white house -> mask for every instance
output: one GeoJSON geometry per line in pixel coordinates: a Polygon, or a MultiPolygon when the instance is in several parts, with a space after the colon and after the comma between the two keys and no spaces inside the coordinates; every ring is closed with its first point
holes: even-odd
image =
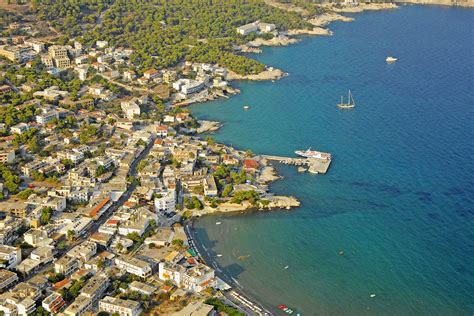
{"type": "Polygon", "coordinates": [[[0,266],[1,268],[10,269],[14,268],[15,266],[21,262],[21,249],[19,248],[6,245],[0,245],[0,266]]]}
{"type": "Polygon", "coordinates": [[[115,264],[118,269],[124,270],[130,273],[138,276],[144,278],[151,276],[152,272],[152,268],[151,264],[145,261],[132,257],[117,257],[115,260],[115,264]]]}
{"type": "Polygon", "coordinates": [[[155,211],[160,212],[170,213],[175,211],[176,209],[176,191],[174,190],[169,190],[171,191],[164,192],[160,192],[156,195],[159,195],[154,199],[155,211]]]}
{"type": "Polygon", "coordinates": [[[121,108],[127,118],[131,119],[134,118],[135,115],[140,115],[141,112],[140,109],[139,105],[137,103],[135,98],[132,99],[124,101],[121,102],[121,108]]]}
{"type": "Polygon", "coordinates": [[[242,35],[244,36],[257,31],[258,29],[258,25],[255,21],[254,23],[247,24],[239,27],[237,28],[237,32],[242,35]]]}

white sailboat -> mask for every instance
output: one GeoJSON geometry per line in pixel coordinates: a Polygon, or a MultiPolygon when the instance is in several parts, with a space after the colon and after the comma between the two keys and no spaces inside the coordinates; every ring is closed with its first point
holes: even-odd
{"type": "Polygon", "coordinates": [[[341,98],[341,102],[338,104],[337,105],[339,108],[346,109],[354,108],[355,107],[355,103],[354,99],[350,90],[348,92],[348,98],[347,103],[344,103],[344,99],[342,95],[341,98]]]}

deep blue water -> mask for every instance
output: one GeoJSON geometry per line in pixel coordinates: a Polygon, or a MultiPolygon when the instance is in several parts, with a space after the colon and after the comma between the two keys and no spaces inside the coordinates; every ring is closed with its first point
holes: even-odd
{"type": "Polygon", "coordinates": [[[277,166],[285,179],[274,183],[271,188],[278,193],[294,195],[302,201],[302,207],[295,210],[232,216],[208,217],[197,221],[199,235],[215,253],[224,254],[216,261],[237,279],[247,292],[271,307],[283,303],[307,315],[472,315],[474,311],[474,95],[474,11],[466,9],[422,6],[404,6],[397,10],[358,14],[354,23],[336,23],[329,26],[335,33],[330,37],[305,37],[301,43],[285,48],[268,48],[256,59],[289,72],[290,76],[276,82],[242,82],[237,85],[243,93],[230,99],[192,106],[198,117],[223,121],[225,125],[214,137],[219,140],[253,152],[293,156],[293,150],[310,147],[332,153],[334,158],[328,175],[297,174],[295,167],[277,166]],[[357,106],[354,110],[339,110],[336,106],[341,94],[345,94],[352,89],[357,106]],[[384,62],[389,54],[400,60],[390,66],[384,62]],[[242,111],[243,104],[251,105],[250,111],[242,111]]]}

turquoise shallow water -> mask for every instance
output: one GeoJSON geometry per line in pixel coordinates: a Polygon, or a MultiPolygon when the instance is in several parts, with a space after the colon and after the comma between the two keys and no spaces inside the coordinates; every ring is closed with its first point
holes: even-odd
{"type": "Polygon", "coordinates": [[[226,124],[214,137],[219,140],[258,153],[290,155],[297,149],[313,148],[333,153],[334,161],[327,175],[298,174],[293,167],[277,166],[284,179],[271,185],[276,193],[296,195],[303,203],[298,210],[203,218],[196,223],[198,235],[212,252],[224,255],[215,259],[225,271],[233,275],[250,295],[272,308],[282,303],[307,315],[472,315],[474,311],[474,154],[473,143],[474,95],[474,11],[455,8],[407,6],[397,10],[358,14],[354,23],[336,23],[331,25],[334,37],[307,37],[299,44],[284,48],[267,48],[258,59],[267,64],[284,69],[291,75],[277,82],[240,82],[241,94],[232,98],[191,107],[198,117],[221,120],[226,124]],[[352,111],[341,111],[335,106],[340,96],[351,88],[358,106],[352,111]],[[397,63],[388,66],[384,60],[389,54],[400,58],[397,63]],[[248,112],[241,109],[244,103],[252,106],[248,112]],[[344,257],[337,254],[344,249],[344,257]],[[238,256],[249,256],[239,261],[238,256]]]}

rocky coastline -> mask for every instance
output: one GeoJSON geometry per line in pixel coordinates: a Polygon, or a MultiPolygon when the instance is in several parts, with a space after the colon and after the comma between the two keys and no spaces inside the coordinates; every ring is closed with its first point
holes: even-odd
{"type": "Polygon", "coordinates": [[[241,75],[231,71],[229,71],[227,78],[229,80],[251,80],[256,81],[273,80],[277,80],[282,78],[288,75],[288,74],[279,69],[271,67],[270,67],[257,74],[245,75],[241,75]]]}
{"type": "MultiPolygon", "coordinates": [[[[348,7],[340,9],[331,8],[332,12],[319,15],[308,19],[308,22],[314,26],[313,29],[298,29],[288,30],[285,35],[276,36],[271,39],[266,39],[258,38],[246,44],[241,46],[242,52],[261,53],[260,46],[284,46],[296,43],[301,40],[290,36],[307,35],[328,36],[333,34],[329,29],[322,27],[336,21],[351,22],[354,18],[345,16],[341,14],[346,12],[351,13],[361,12],[367,10],[380,10],[397,8],[395,4],[365,4],[358,7],[348,7]]],[[[300,206],[300,201],[292,196],[277,196],[267,192],[264,196],[265,203],[259,202],[253,204],[247,201],[237,204],[238,203],[225,202],[215,205],[205,205],[203,209],[199,210],[185,210],[191,212],[191,217],[196,217],[218,213],[229,213],[250,211],[254,210],[265,211],[276,209],[288,209],[295,208],[300,206]]],[[[289,75],[280,69],[268,67],[265,70],[257,74],[243,75],[229,71],[227,77],[228,81],[243,80],[263,81],[266,80],[278,80],[289,75]]],[[[262,166],[256,179],[256,184],[261,189],[266,187],[266,185],[281,178],[274,167],[270,165],[265,157],[255,157],[262,166]]],[[[214,121],[199,120],[200,127],[196,130],[198,134],[206,133],[215,131],[222,127],[222,123],[214,121]]],[[[244,157],[245,153],[227,146],[238,156],[244,157]]]]}

